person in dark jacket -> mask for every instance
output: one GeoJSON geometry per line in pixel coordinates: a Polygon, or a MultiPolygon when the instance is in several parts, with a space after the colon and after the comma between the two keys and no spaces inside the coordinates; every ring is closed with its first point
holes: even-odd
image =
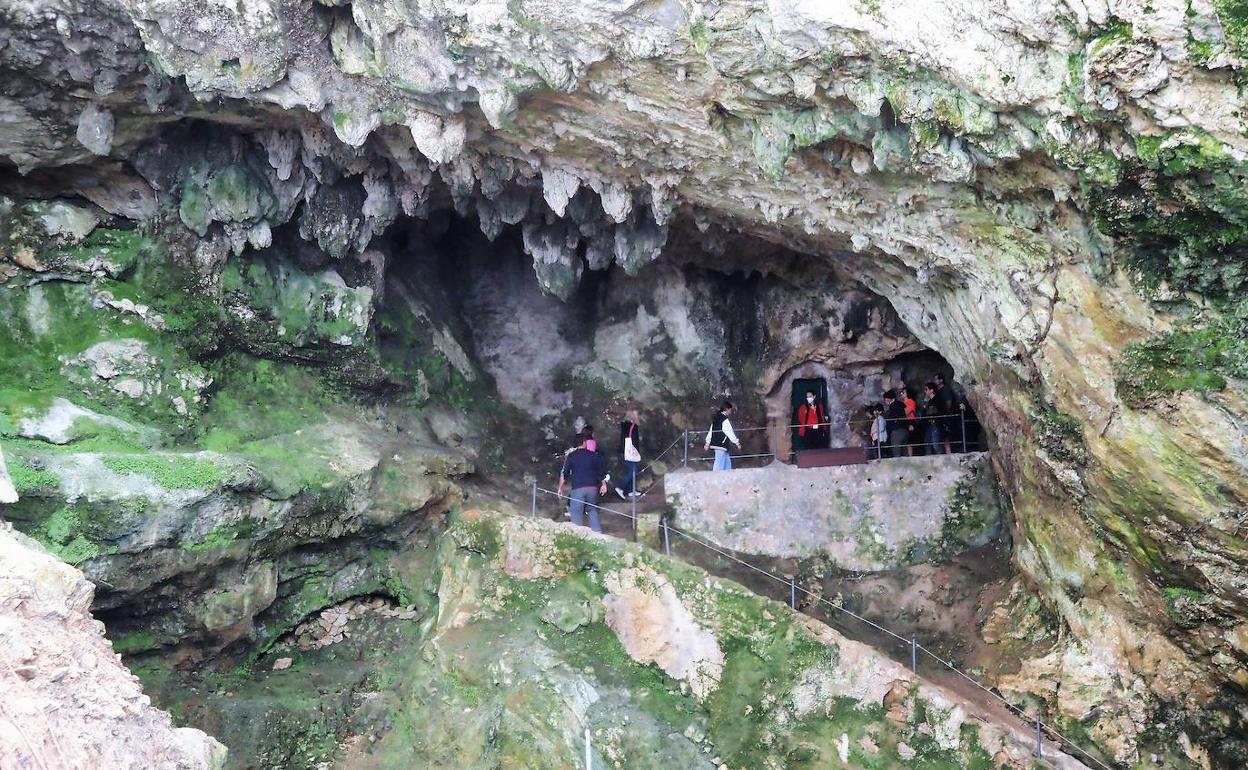
{"type": "Polygon", "coordinates": [[[640,470],[641,458],[640,454],[641,434],[638,410],[634,408],[628,410],[624,420],[620,425],[619,455],[625,469],[619,485],[615,487],[616,494],[622,499],[640,495],[636,489],[636,477],[640,470]]]}
{"type": "Polygon", "coordinates": [[[944,375],[940,373],[936,373],[933,378],[936,388],[934,397],[940,415],[937,421],[943,453],[952,454],[952,436],[954,432],[954,427],[958,420],[957,413],[957,402],[953,390],[946,382],[944,375]]]}
{"type": "Polygon", "coordinates": [[[929,382],[924,385],[925,400],[922,410],[923,416],[921,428],[923,436],[923,448],[925,454],[940,454],[943,446],[940,433],[940,406],[936,394],[937,385],[933,382],[929,382]]]}
{"type": "Polygon", "coordinates": [[[883,395],[885,410],[884,415],[888,432],[888,442],[891,457],[901,457],[904,453],[904,448],[909,442],[909,422],[906,416],[905,406],[898,398],[895,390],[889,389],[883,395]]]}
{"type": "Polygon", "coordinates": [[[596,532],[602,532],[597,506],[599,495],[605,495],[607,490],[605,463],[601,454],[586,448],[587,437],[583,433],[578,437],[579,445],[566,457],[560,476],[557,493],[562,497],[566,484],[570,487],[569,498],[569,511],[573,525],[583,526],[588,513],[589,528],[596,532]]]}

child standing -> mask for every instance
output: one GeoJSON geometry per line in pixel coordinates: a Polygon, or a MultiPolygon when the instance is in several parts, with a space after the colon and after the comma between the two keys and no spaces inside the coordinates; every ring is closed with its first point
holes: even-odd
{"type": "Polygon", "coordinates": [[[870,406],[868,411],[871,416],[870,436],[871,440],[870,459],[881,459],[883,446],[887,439],[887,428],[883,413],[884,409],[882,404],[877,403],[870,406]]]}

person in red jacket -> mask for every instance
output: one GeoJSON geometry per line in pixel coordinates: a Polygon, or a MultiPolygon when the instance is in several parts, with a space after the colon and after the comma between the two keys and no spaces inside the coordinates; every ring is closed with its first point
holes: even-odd
{"type": "Polygon", "coordinates": [[[901,400],[904,407],[907,420],[907,429],[909,435],[905,447],[905,456],[911,456],[914,454],[914,447],[918,438],[915,429],[917,422],[917,403],[913,396],[909,387],[903,387],[901,390],[901,400]]]}
{"type": "Polygon", "coordinates": [[[813,391],[807,391],[806,396],[806,401],[798,407],[796,416],[797,434],[797,451],[827,447],[827,433],[828,421],[825,407],[818,399],[813,391]]]}

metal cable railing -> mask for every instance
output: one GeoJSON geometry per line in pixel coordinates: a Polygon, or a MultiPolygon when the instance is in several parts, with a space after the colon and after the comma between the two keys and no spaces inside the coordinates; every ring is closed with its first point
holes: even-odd
{"type": "MultiPolygon", "coordinates": [[[[1040,757],[1044,756],[1044,735],[1053,736],[1049,741],[1064,749],[1068,748],[1091,761],[1104,770],[1114,770],[1111,766],[1083,748],[1041,719],[1038,711],[1029,716],[1023,708],[1014,704],[998,693],[919,643],[916,634],[906,637],[797,584],[795,577],[779,575],[740,558],[732,553],[672,525],[666,514],[660,514],[660,531],[665,555],[671,557],[671,535],[676,535],[740,566],[789,588],[791,608],[797,612],[797,596],[801,594],[838,613],[849,617],[905,645],[910,651],[912,673],[918,675],[919,653],[923,653],[1005,706],[1012,713],[1016,714],[1028,723],[1034,724],[1036,732],[1033,756],[1040,757]]],[[[638,517],[635,497],[630,511],[624,511],[585,501],[578,501],[594,510],[629,519],[633,538],[636,542],[638,517]]],[[[531,516],[537,517],[539,494],[543,494],[569,502],[574,499],[557,491],[541,488],[534,479],[531,516]]]]}
{"type": "MultiPolygon", "coordinates": [[[[896,443],[884,441],[876,445],[861,446],[868,460],[885,460],[884,451],[895,451],[903,448],[911,451],[915,448],[943,444],[946,440],[960,448],[952,453],[966,453],[972,443],[969,439],[968,424],[978,427],[978,421],[972,418],[968,421],[966,412],[930,415],[918,415],[914,418],[883,418],[885,424],[901,422],[909,426],[913,424],[918,439],[896,443]],[[932,420],[951,420],[956,418],[960,423],[960,439],[924,437],[918,426],[926,422],[930,426],[932,420]]],[[[779,460],[780,436],[784,430],[792,431],[805,427],[827,428],[844,426],[852,431],[854,425],[865,426],[872,422],[873,418],[857,418],[846,416],[844,422],[828,419],[815,426],[796,424],[787,424],[772,426],[756,426],[734,429],[734,433],[743,434],[776,430],[772,451],[730,455],[735,460],[770,458],[779,460]]],[[[692,439],[709,434],[711,430],[686,430],[637,472],[637,476],[642,476],[683,442],[682,467],[689,467],[690,463],[714,463],[714,457],[690,457],[690,447],[697,445],[692,439]]],[[[651,487],[638,495],[644,497],[655,487],[651,487]]],[[[854,449],[858,446],[842,446],[837,449],[854,449]]]]}

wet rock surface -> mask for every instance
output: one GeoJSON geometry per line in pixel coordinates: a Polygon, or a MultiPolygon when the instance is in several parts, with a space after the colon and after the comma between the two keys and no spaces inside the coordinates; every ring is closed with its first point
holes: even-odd
{"type": "MultiPolygon", "coordinates": [[[[554,768],[582,762],[584,728],[591,731],[593,763],[609,767],[764,768],[845,761],[860,766],[925,760],[960,768],[1028,762],[1029,736],[978,722],[960,697],[916,681],[905,668],[780,605],[639,548],[549,522],[470,512],[451,526],[440,546],[418,557],[427,578],[416,600],[432,614],[408,619],[393,610],[378,613],[370,599],[333,611],[331,625],[345,617],[343,641],[304,650],[299,632],[245,668],[208,675],[161,668],[145,670],[147,682],[177,712],[215,726],[236,749],[235,762],[245,768],[281,757],[287,767],[378,767],[407,761],[434,768],[491,765],[554,768]],[[321,692],[318,716],[307,715],[312,691],[321,692]]],[[[1049,754],[1044,766],[1071,768],[1084,766],[1059,754],[1049,754]]]]}

